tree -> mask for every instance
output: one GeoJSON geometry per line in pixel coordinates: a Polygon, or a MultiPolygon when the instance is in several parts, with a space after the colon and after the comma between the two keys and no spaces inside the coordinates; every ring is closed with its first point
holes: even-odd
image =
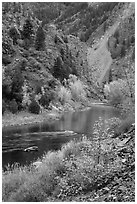
{"type": "Polygon", "coordinates": [[[20,34],[16,27],[14,26],[15,27],[11,27],[9,31],[9,35],[12,39],[13,41],[13,45],[16,45],[17,44],[17,40],[20,38],[20,34]]]}
{"type": "Polygon", "coordinates": [[[26,19],[24,26],[23,24],[23,29],[22,33],[23,39],[29,39],[29,41],[34,33],[33,30],[33,26],[30,19],[26,19]]]}
{"type": "Polygon", "coordinates": [[[55,60],[55,63],[53,69],[53,76],[56,78],[61,80],[61,81],[64,79],[64,75],[62,65],[62,61],[60,57],[56,57],[58,58],[55,60]]]}
{"type": "Polygon", "coordinates": [[[121,57],[124,57],[126,53],[125,46],[123,45],[121,49],[121,57]]]}
{"type": "Polygon", "coordinates": [[[45,48],[45,34],[42,26],[40,25],[37,30],[36,34],[36,38],[35,45],[36,50],[44,50],[45,48]]]}

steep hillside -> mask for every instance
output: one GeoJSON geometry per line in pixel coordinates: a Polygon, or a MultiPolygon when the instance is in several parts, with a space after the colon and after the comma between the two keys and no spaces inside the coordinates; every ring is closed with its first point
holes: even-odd
{"type": "MultiPolygon", "coordinates": [[[[76,75],[77,76],[84,81],[86,81],[86,77],[84,77],[83,70],[87,70],[86,58],[84,59],[85,54],[82,53],[85,52],[81,48],[85,46],[80,40],[70,35],[71,36],[64,35],[62,31],[57,30],[56,26],[52,23],[46,24],[44,20],[40,21],[39,16],[35,14],[36,12],[36,5],[31,4],[27,3],[16,3],[12,5],[14,7],[10,7],[10,3],[3,3],[3,39],[2,46],[3,82],[2,86],[3,94],[3,107],[17,106],[17,109],[22,110],[22,105],[23,97],[29,95],[31,100],[34,100],[37,94],[41,93],[41,87],[43,87],[48,95],[48,103],[45,105],[48,106],[50,101],[56,98],[55,90],[58,85],[59,87],[64,79],[68,79],[70,74],[76,75]],[[28,6],[28,11],[25,10],[26,6],[28,6]],[[23,92],[24,88],[27,93],[23,92]]],[[[52,6],[55,8],[53,4],[44,4],[46,9],[48,9],[51,13],[52,6]]],[[[48,20],[52,21],[50,14],[48,20]]],[[[44,19],[47,17],[43,17],[44,19]]]]}
{"type": "MultiPolygon", "coordinates": [[[[131,49],[130,45],[125,47],[123,52],[123,47],[120,45],[124,42],[129,41],[129,35],[131,39],[132,38],[130,41],[134,40],[134,34],[135,34],[134,29],[134,18],[132,18],[132,17],[134,13],[134,4],[132,3],[128,6],[127,5],[122,8],[122,12],[121,10],[117,11],[117,15],[115,17],[115,23],[110,26],[109,27],[101,38],[100,39],[100,34],[96,39],[95,43],[92,46],[92,48],[88,48],[88,53],[87,58],[92,80],[94,83],[98,83],[99,85],[104,82],[109,82],[110,78],[110,71],[112,63],[114,63],[113,59],[119,57],[119,61],[121,61],[123,56],[122,55],[126,48],[127,50],[131,49]],[[118,44],[115,48],[113,43],[116,38],[112,37],[117,33],[115,32],[119,32],[118,40],[119,40],[118,44]],[[129,22],[129,18],[130,20],[130,25],[129,22]],[[116,55],[118,56],[114,56],[114,54],[116,55]],[[132,21],[132,26],[131,24],[132,21]]],[[[113,77],[113,71],[116,75],[116,69],[115,72],[113,69],[112,75],[113,77]]],[[[129,43],[133,45],[132,46],[133,48],[134,41],[133,42],[129,43]]],[[[94,32],[98,34],[99,27],[98,30],[94,32]]],[[[91,43],[89,38],[87,43],[91,43]]]]}
{"type": "Polygon", "coordinates": [[[2,57],[3,67],[3,98],[6,103],[10,100],[14,100],[18,103],[19,109],[22,102],[22,86],[28,86],[28,90],[31,94],[32,98],[39,93],[42,86],[46,86],[55,91],[55,87],[62,83],[64,79],[68,79],[70,74],[76,75],[81,80],[88,85],[88,89],[91,92],[90,97],[104,99],[104,94],[102,89],[105,83],[109,83],[116,80],[121,79],[127,80],[127,73],[131,70],[129,78],[134,79],[135,32],[135,18],[134,3],[116,3],[111,2],[107,3],[82,3],[84,2],[76,3],[52,3],[3,3],[3,34],[2,49],[3,53],[2,57]],[[52,15],[53,10],[55,15],[52,15]]]}

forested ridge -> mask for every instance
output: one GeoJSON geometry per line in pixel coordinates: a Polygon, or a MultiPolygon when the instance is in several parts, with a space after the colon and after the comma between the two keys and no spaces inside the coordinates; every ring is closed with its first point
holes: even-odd
{"type": "Polygon", "coordinates": [[[2,12],[3,12],[2,25],[2,60],[3,70],[2,68],[3,80],[2,86],[3,94],[3,112],[8,109],[12,112],[16,112],[24,109],[29,109],[30,103],[36,101],[40,105],[46,108],[49,106],[50,102],[56,98],[57,89],[62,90],[64,81],[69,79],[69,75],[74,75],[83,83],[85,95],[97,99],[103,99],[103,91],[100,96],[100,90],[102,90],[102,85],[99,89],[95,87],[97,81],[94,82],[94,73],[99,72],[94,65],[93,69],[89,69],[90,65],[88,62],[87,51],[90,46],[100,42],[100,37],[104,35],[117,20],[119,23],[116,29],[107,40],[108,51],[109,51],[113,60],[111,64],[109,75],[109,82],[129,77],[128,78],[130,85],[130,90],[134,80],[134,77],[122,72],[128,72],[129,66],[134,67],[135,45],[134,12],[131,5],[131,12],[126,18],[124,13],[121,19],[118,15],[123,11],[129,11],[128,4],[120,3],[52,3],[48,3],[3,3],[2,12]],[[113,19],[110,14],[113,13],[113,19]],[[63,27],[67,25],[67,29],[63,27]],[[94,37],[94,33],[96,34],[96,38],[94,37]],[[128,66],[125,70],[124,66],[128,66]],[[86,42],[81,42],[81,40],[86,42]]]}

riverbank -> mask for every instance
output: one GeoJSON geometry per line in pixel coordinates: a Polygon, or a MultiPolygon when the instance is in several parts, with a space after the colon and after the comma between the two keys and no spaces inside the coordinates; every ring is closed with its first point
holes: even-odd
{"type": "Polygon", "coordinates": [[[97,101],[93,101],[93,100],[86,103],[85,104],[78,102],[76,104],[76,102],[70,105],[71,104],[67,104],[63,107],[64,106],[57,107],[53,107],[52,110],[44,109],[42,113],[38,114],[33,114],[26,111],[22,111],[16,114],[13,114],[9,112],[6,112],[2,117],[2,128],[14,126],[18,126],[32,124],[45,122],[46,123],[56,120],[60,119],[64,112],[69,111],[73,111],[84,110],[85,108],[89,108],[93,105],[103,105],[103,103],[97,101]]]}
{"type": "Polygon", "coordinates": [[[18,114],[7,113],[6,112],[2,118],[2,127],[5,128],[5,127],[18,126],[32,124],[44,122],[48,122],[59,119],[61,117],[62,113],[63,112],[55,111],[57,112],[53,111],[44,110],[43,113],[36,115],[38,114],[34,114],[24,111],[19,112],[18,114]]]}
{"type": "Polygon", "coordinates": [[[63,202],[73,201],[78,202],[135,202],[135,124],[131,125],[127,132],[118,135],[102,132],[102,121],[100,120],[96,127],[94,134],[94,139],[90,140],[85,137],[78,141],[71,141],[63,146],[59,151],[49,153],[43,156],[42,160],[38,161],[36,166],[32,165],[23,167],[16,167],[5,172],[3,172],[3,195],[3,201],[14,202],[63,202]]]}

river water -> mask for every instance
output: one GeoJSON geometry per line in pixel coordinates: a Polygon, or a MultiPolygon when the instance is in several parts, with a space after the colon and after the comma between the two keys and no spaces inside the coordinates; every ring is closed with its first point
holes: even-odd
{"type": "Polygon", "coordinates": [[[51,123],[46,124],[44,123],[32,125],[25,125],[20,127],[16,127],[4,128],[2,132],[2,165],[5,170],[5,166],[15,164],[13,163],[18,163],[21,165],[27,165],[41,157],[45,152],[56,150],[60,149],[63,144],[73,139],[79,139],[83,134],[88,137],[92,138],[93,127],[95,122],[101,117],[105,120],[114,117],[120,117],[120,111],[112,107],[104,105],[93,105],[90,109],[82,110],[84,111],[68,112],[64,113],[64,114],[60,120],[57,120],[51,123]],[[39,151],[33,151],[27,152],[23,150],[26,148],[31,147],[32,146],[37,146],[39,151]]]}

